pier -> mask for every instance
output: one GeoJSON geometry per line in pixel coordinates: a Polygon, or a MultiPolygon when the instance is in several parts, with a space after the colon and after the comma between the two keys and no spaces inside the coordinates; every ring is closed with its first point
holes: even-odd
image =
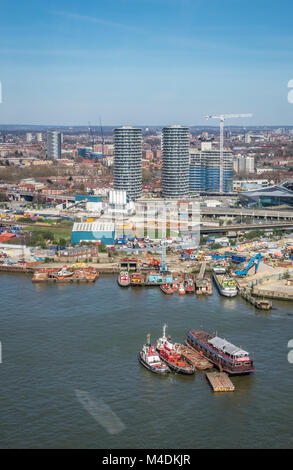
{"type": "Polygon", "coordinates": [[[210,373],[206,373],[207,380],[208,380],[214,392],[221,392],[234,391],[235,387],[226,373],[222,372],[208,372],[210,373]]]}
{"type": "Polygon", "coordinates": [[[262,299],[264,300],[259,300],[257,299],[253,296],[251,294],[247,289],[242,288],[238,290],[240,291],[239,292],[242,297],[249,302],[254,306],[259,309],[264,310],[268,310],[272,309],[272,303],[270,300],[262,299]]]}

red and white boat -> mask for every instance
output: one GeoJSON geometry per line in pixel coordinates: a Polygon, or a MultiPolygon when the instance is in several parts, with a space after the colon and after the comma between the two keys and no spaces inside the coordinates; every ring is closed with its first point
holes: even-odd
{"type": "Polygon", "coordinates": [[[139,362],[145,367],[152,372],[163,375],[169,373],[170,371],[169,367],[161,360],[158,354],[155,349],[150,342],[150,333],[147,336],[147,343],[143,347],[138,356],[139,362]]]}
{"type": "Polygon", "coordinates": [[[122,287],[127,287],[129,286],[131,282],[130,277],[128,272],[120,272],[120,273],[117,279],[118,284],[122,287]]]}
{"type": "Polygon", "coordinates": [[[168,295],[173,294],[174,291],[171,285],[169,284],[162,284],[160,287],[163,292],[168,295]]]}
{"type": "Polygon", "coordinates": [[[186,291],[183,283],[182,282],[179,286],[178,291],[179,295],[185,295],[186,291]]]}
{"type": "Polygon", "coordinates": [[[188,293],[195,293],[195,287],[194,283],[192,279],[188,279],[186,282],[185,289],[187,294],[188,293]]]}
{"type": "Polygon", "coordinates": [[[167,365],[172,371],[186,375],[190,375],[194,374],[195,370],[194,366],[187,362],[183,356],[178,352],[177,345],[171,342],[171,338],[166,336],[166,330],[167,326],[166,323],[163,327],[163,336],[156,341],[155,347],[160,357],[167,365]]]}

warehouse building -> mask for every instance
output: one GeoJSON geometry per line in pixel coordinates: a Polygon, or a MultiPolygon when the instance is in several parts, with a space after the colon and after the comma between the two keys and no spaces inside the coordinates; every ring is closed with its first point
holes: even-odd
{"type": "Polygon", "coordinates": [[[115,224],[111,223],[93,222],[82,222],[80,223],[74,223],[73,227],[72,232],[71,242],[75,244],[79,244],[84,241],[84,242],[88,242],[99,243],[106,245],[114,245],[115,235],[115,224]]]}

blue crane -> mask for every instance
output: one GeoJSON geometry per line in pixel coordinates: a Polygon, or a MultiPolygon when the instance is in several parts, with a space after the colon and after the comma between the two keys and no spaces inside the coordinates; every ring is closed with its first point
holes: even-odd
{"type": "Polygon", "coordinates": [[[257,254],[250,260],[246,268],[242,270],[239,270],[235,271],[235,275],[241,277],[245,276],[249,273],[247,272],[253,267],[251,266],[255,266],[255,275],[258,269],[259,265],[259,264],[262,258],[262,256],[261,254],[257,254]]]}

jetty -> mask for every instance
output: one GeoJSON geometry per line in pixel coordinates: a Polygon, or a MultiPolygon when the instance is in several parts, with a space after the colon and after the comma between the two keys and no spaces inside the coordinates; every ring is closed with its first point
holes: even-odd
{"type": "Polygon", "coordinates": [[[208,372],[210,373],[206,373],[207,380],[208,380],[214,392],[221,392],[234,391],[235,387],[226,373],[222,372],[208,372]]]}
{"type": "Polygon", "coordinates": [[[239,288],[239,292],[242,297],[249,302],[254,306],[259,309],[264,310],[268,310],[272,309],[272,303],[270,300],[264,299],[261,300],[257,299],[252,295],[251,294],[249,290],[244,288],[239,288]]]}

